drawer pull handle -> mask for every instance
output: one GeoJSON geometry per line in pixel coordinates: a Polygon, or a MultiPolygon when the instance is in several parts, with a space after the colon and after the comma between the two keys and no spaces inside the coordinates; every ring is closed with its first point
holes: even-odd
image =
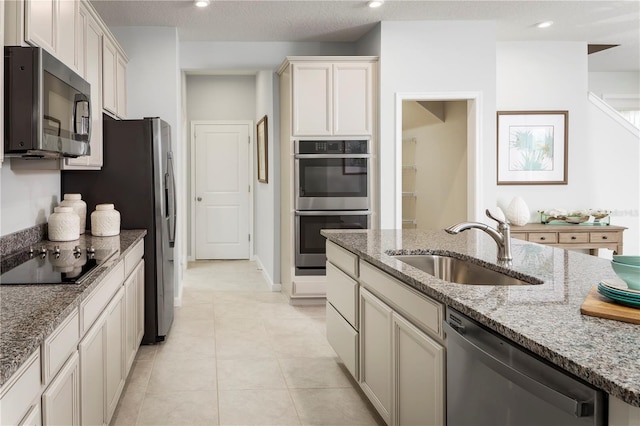
{"type": "Polygon", "coordinates": [[[540,240],[544,240],[547,238],[545,237],[540,237],[540,240]]]}
{"type": "Polygon", "coordinates": [[[571,236],[571,240],[576,240],[576,236],[571,236]]]}
{"type": "Polygon", "coordinates": [[[602,236],[602,239],[605,240],[609,237],[606,236],[602,236]]]}

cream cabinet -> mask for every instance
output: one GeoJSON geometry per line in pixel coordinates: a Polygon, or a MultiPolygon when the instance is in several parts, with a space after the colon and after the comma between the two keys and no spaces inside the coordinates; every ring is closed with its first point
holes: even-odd
{"type": "Polygon", "coordinates": [[[63,160],[62,169],[100,169],[103,164],[103,118],[101,113],[102,107],[102,62],[103,32],[100,25],[87,5],[83,1],[80,5],[78,24],[78,72],[91,84],[91,109],[92,113],[91,124],[91,155],[77,158],[67,158],[63,160]]]}
{"type": "Polygon", "coordinates": [[[616,397],[609,395],[608,426],[640,426],[640,407],[628,404],[616,397]]]}
{"type": "Polygon", "coordinates": [[[5,2],[6,15],[5,27],[6,45],[23,45],[27,44],[41,47],[55,56],[72,69],[77,70],[76,41],[77,41],[76,24],[79,17],[79,2],[72,0],[17,0],[5,2]]]}
{"type": "Polygon", "coordinates": [[[126,69],[127,59],[111,37],[105,36],[103,39],[103,101],[103,109],[117,117],[122,118],[126,118],[126,69]]]}
{"type": "Polygon", "coordinates": [[[126,279],[124,284],[125,292],[125,315],[126,323],[125,346],[125,374],[128,374],[130,370],[141,342],[144,332],[144,267],[144,261],[140,260],[130,276],[126,279]]]}
{"type": "Polygon", "coordinates": [[[81,424],[86,425],[99,425],[106,424],[105,405],[105,371],[106,350],[105,331],[106,313],[99,318],[93,326],[85,335],[79,345],[80,370],[81,408],[81,424]]]}
{"type": "Polygon", "coordinates": [[[367,136],[373,134],[374,84],[374,61],[358,61],[354,59],[347,61],[320,62],[316,61],[296,61],[292,63],[292,135],[297,136],[367,136]]]}
{"type": "MultiPolygon", "coordinates": [[[[41,375],[41,362],[40,351],[38,348],[25,362],[0,389],[0,425],[7,425],[22,424],[24,420],[35,417],[35,413],[40,413],[40,398],[42,390],[41,375]]],[[[39,424],[34,421],[33,424],[39,424]]]]}
{"type": "Polygon", "coordinates": [[[106,310],[105,335],[106,348],[105,353],[105,387],[106,409],[106,421],[109,423],[116,407],[126,379],[125,370],[124,350],[125,336],[125,322],[124,287],[119,290],[106,310]]]}
{"type": "Polygon", "coordinates": [[[74,426],[80,424],[80,388],[78,354],[76,350],[61,369],[56,377],[47,388],[42,395],[42,421],[43,425],[63,425],[74,426]]]}

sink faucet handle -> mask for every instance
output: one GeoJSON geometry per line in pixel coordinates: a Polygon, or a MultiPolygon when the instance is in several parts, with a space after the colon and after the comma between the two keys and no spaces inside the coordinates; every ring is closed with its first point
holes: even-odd
{"type": "Polygon", "coordinates": [[[498,223],[498,224],[503,226],[508,224],[507,222],[495,217],[490,211],[489,209],[486,209],[485,214],[486,212],[486,216],[492,219],[498,223]]]}

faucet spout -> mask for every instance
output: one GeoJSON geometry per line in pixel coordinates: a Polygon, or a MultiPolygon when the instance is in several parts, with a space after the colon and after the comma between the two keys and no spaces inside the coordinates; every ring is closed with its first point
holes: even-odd
{"type": "Polygon", "coordinates": [[[498,247],[498,260],[502,262],[509,262],[512,260],[511,249],[510,227],[508,223],[495,219],[490,213],[488,209],[486,212],[487,216],[497,221],[498,225],[497,229],[492,228],[486,224],[478,222],[462,222],[451,226],[445,229],[445,231],[451,234],[456,234],[471,229],[478,229],[488,234],[496,243],[498,247]]]}

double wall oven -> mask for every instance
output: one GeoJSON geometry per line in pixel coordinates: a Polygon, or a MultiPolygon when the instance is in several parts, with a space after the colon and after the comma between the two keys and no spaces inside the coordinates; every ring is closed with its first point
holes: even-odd
{"type": "Polygon", "coordinates": [[[370,224],[370,205],[371,157],[369,140],[295,140],[294,170],[295,176],[295,264],[297,275],[324,275],[326,262],[325,239],[320,234],[320,229],[368,229],[370,224]]]}

